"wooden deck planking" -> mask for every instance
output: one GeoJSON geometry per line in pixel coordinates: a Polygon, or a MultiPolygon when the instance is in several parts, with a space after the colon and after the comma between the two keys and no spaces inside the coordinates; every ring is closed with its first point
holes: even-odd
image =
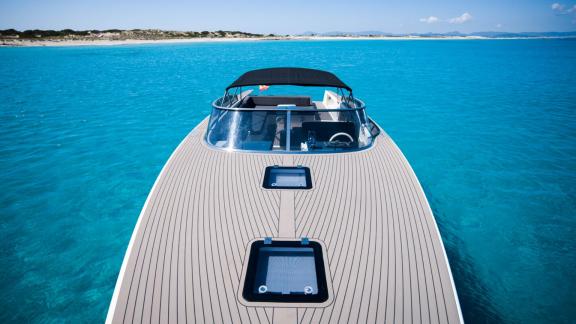
{"type": "Polygon", "coordinates": [[[278,154],[232,153],[208,148],[202,141],[206,125],[206,121],[188,135],[167,163],[157,181],[142,212],[123,265],[107,321],[115,323],[182,323],[186,322],[227,323],[261,323],[280,322],[272,308],[247,307],[239,303],[237,295],[247,243],[254,238],[290,233],[322,240],[326,245],[334,301],[326,308],[300,308],[293,314],[300,323],[366,322],[375,323],[457,323],[461,321],[457,299],[443,248],[432,213],[416,177],[401,152],[386,134],[380,135],[373,148],[363,151],[334,155],[314,154],[286,155],[278,154]],[[264,190],[261,186],[265,166],[276,165],[306,165],[312,170],[313,190],[299,191],[264,190]]]}

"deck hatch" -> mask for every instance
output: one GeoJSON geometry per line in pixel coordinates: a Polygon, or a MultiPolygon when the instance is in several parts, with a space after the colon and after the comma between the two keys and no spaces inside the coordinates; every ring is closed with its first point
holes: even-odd
{"type": "Polygon", "coordinates": [[[328,293],[322,247],[318,242],[306,240],[298,241],[274,241],[259,240],[252,242],[242,294],[243,298],[249,302],[298,303],[324,303],[328,298],[328,293]]]}
{"type": "Polygon", "coordinates": [[[263,187],[267,189],[312,189],[312,184],[310,170],[308,167],[298,166],[294,167],[276,166],[270,166],[265,169],[263,187]]]}

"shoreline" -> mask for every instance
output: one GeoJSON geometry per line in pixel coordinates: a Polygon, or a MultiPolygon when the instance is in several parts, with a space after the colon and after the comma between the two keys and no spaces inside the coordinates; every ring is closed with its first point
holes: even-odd
{"type": "Polygon", "coordinates": [[[263,41],[328,41],[332,40],[343,41],[366,40],[384,41],[397,40],[401,41],[454,40],[515,40],[538,39],[574,39],[575,37],[504,37],[494,38],[478,36],[456,36],[434,37],[406,36],[400,36],[396,37],[390,36],[375,37],[365,36],[289,36],[287,37],[247,37],[207,38],[159,39],[134,39],[116,40],[104,39],[82,40],[48,39],[35,40],[29,39],[0,39],[0,47],[56,47],[79,46],[114,46],[129,45],[152,44],[173,44],[196,43],[248,42],[263,41]]]}

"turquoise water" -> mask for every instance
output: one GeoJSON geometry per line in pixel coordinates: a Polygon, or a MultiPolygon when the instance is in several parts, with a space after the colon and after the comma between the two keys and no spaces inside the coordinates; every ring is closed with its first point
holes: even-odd
{"type": "Polygon", "coordinates": [[[157,174],[179,142],[210,110],[210,104],[237,75],[252,68],[279,66],[301,66],[333,70],[355,89],[356,95],[366,101],[370,113],[399,144],[416,171],[433,207],[450,259],[466,322],[504,322],[511,323],[576,322],[576,81],[576,40],[498,40],[494,41],[369,41],[269,42],[58,48],[0,48],[0,322],[103,322],[122,259],[137,217],[157,174]]]}

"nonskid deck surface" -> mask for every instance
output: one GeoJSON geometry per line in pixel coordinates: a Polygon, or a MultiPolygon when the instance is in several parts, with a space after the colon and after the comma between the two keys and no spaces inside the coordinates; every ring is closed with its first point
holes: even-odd
{"type": "Polygon", "coordinates": [[[380,135],[372,149],[351,153],[327,155],[298,155],[233,153],[207,148],[202,139],[206,126],[206,120],[188,135],[167,163],[151,193],[140,217],[126,255],[107,320],[116,323],[160,322],[249,323],[293,322],[304,323],[364,322],[377,323],[461,323],[458,303],[444,250],[429,205],[410,166],[392,140],[385,134],[380,135]],[[255,237],[308,237],[322,240],[326,245],[334,299],[328,307],[290,309],[246,307],[239,302],[238,291],[247,244],[255,237]],[[264,169],[272,165],[304,165],[311,169],[314,188],[306,191],[264,190],[262,184],[264,169]]]}

